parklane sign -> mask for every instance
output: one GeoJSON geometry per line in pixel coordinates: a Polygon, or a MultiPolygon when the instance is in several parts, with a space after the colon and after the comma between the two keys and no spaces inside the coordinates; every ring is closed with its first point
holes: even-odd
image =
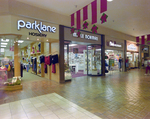
{"type": "Polygon", "coordinates": [[[24,20],[18,20],[17,29],[20,30],[21,28],[25,28],[34,30],[38,30],[39,33],[29,32],[29,35],[38,36],[42,37],[46,37],[47,35],[46,34],[42,34],[42,32],[48,32],[55,33],[56,31],[56,27],[52,26],[54,27],[50,26],[47,26],[45,25],[41,22],[38,23],[37,21],[34,21],[34,23],[28,22],[30,21],[25,22],[24,20]]]}

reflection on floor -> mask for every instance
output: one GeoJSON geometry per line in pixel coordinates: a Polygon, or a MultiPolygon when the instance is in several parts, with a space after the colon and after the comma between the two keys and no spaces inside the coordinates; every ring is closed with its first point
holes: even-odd
{"type": "Polygon", "coordinates": [[[73,72],[71,73],[72,77],[73,78],[82,77],[83,76],[87,76],[86,73],[85,75],[83,70],[79,70],[77,73],[73,72]]]}
{"type": "Polygon", "coordinates": [[[39,96],[38,97],[30,98],[14,102],[8,103],[1,105],[0,106],[0,118],[3,119],[42,119],[102,119],[84,109],[71,102],[67,100],[61,96],[55,93],[51,93],[53,94],[50,94],[39,96]]]}
{"type": "MultiPolygon", "coordinates": [[[[75,104],[92,113],[104,119],[150,119],[150,74],[149,76],[145,76],[145,70],[135,69],[134,69],[127,72],[115,73],[112,74],[105,77],[89,77],[87,76],[75,78],[70,82],[68,82],[64,84],[59,84],[55,82],[45,79],[39,77],[32,74],[31,73],[29,77],[28,75],[29,80],[28,81],[24,80],[23,83],[23,90],[21,91],[4,92],[0,91],[0,104],[4,104],[25,99],[34,98],[38,96],[45,95],[53,93],[56,93],[75,104]],[[34,81],[29,81],[32,80],[34,81]]],[[[0,114],[2,114],[1,111],[0,114]]]]}

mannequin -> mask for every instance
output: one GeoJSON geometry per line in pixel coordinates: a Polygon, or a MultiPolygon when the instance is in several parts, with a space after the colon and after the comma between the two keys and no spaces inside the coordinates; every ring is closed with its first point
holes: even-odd
{"type": "Polygon", "coordinates": [[[2,59],[1,64],[3,66],[8,65],[10,61],[9,58],[6,57],[2,59]]]}

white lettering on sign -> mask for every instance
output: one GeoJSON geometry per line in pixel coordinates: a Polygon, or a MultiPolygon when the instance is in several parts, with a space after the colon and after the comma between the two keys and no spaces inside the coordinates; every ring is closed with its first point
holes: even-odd
{"type": "Polygon", "coordinates": [[[56,31],[56,27],[54,27],[44,25],[41,21],[38,25],[37,21],[34,21],[34,23],[28,22],[28,21],[25,23],[26,22],[22,20],[18,20],[18,30],[20,30],[22,28],[26,27],[27,29],[38,30],[40,34],[41,32],[42,34],[42,31],[46,32],[50,32],[55,33],[56,31]]]}
{"type": "MultiPolygon", "coordinates": [[[[84,34],[80,34],[80,38],[85,39],[92,40],[96,40],[97,42],[98,38],[97,36],[86,35],[84,34]]],[[[73,37],[78,37],[77,33],[73,33],[73,37]]]]}
{"type": "Polygon", "coordinates": [[[131,44],[127,46],[127,50],[132,51],[137,51],[137,46],[133,45],[135,44],[131,44]]]}
{"type": "Polygon", "coordinates": [[[119,44],[115,44],[115,43],[110,41],[109,44],[110,46],[117,47],[121,47],[123,46],[119,44]]]}

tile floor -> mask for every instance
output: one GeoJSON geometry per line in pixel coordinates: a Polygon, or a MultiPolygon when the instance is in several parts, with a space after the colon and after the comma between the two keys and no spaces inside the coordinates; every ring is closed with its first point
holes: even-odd
{"type": "Polygon", "coordinates": [[[50,93],[52,94],[48,94],[31,98],[26,99],[13,102],[0,105],[0,118],[3,119],[102,119],[97,116],[84,109],[77,105],[71,102],[59,95],[55,93],[50,93]]]}
{"type": "MultiPolygon", "coordinates": [[[[36,76],[32,74],[24,73],[25,76],[22,81],[23,85],[23,90],[19,91],[14,91],[10,92],[0,91],[0,104],[4,104],[18,101],[31,98],[34,98],[38,96],[45,95],[53,93],[56,93],[61,96],[73,103],[101,118],[106,119],[150,119],[150,76],[145,76],[144,70],[137,69],[133,69],[128,72],[112,73],[104,77],[87,77],[89,76],[75,78],[70,82],[63,84],[59,84],[55,82],[36,76]]],[[[42,105],[42,104],[35,105],[33,109],[33,107],[28,109],[28,106],[26,107],[28,112],[29,112],[42,105]]],[[[52,108],[56,109],[60,107],[57,106],[52,108]]],[[[21,108],[22,111],[22,108],[18,106],[16,109],[21,108]]],[[[10,117],[10,113],[6,115],[10,117]]],[[[36,114],[37,111],[33,112],[36,114]]],[[[26,102],[22,102],[25,104],[26,102]]],[[[31,115],[33,114],[29,114],[29,116],[31,115]]],[[[42,107],[45,108],[47,107],[42,107]]],[[[49,113],[51,112],[46,112],[49,113]]],[[[81,115],[83,114],[78,114],[81,115]]]]}

